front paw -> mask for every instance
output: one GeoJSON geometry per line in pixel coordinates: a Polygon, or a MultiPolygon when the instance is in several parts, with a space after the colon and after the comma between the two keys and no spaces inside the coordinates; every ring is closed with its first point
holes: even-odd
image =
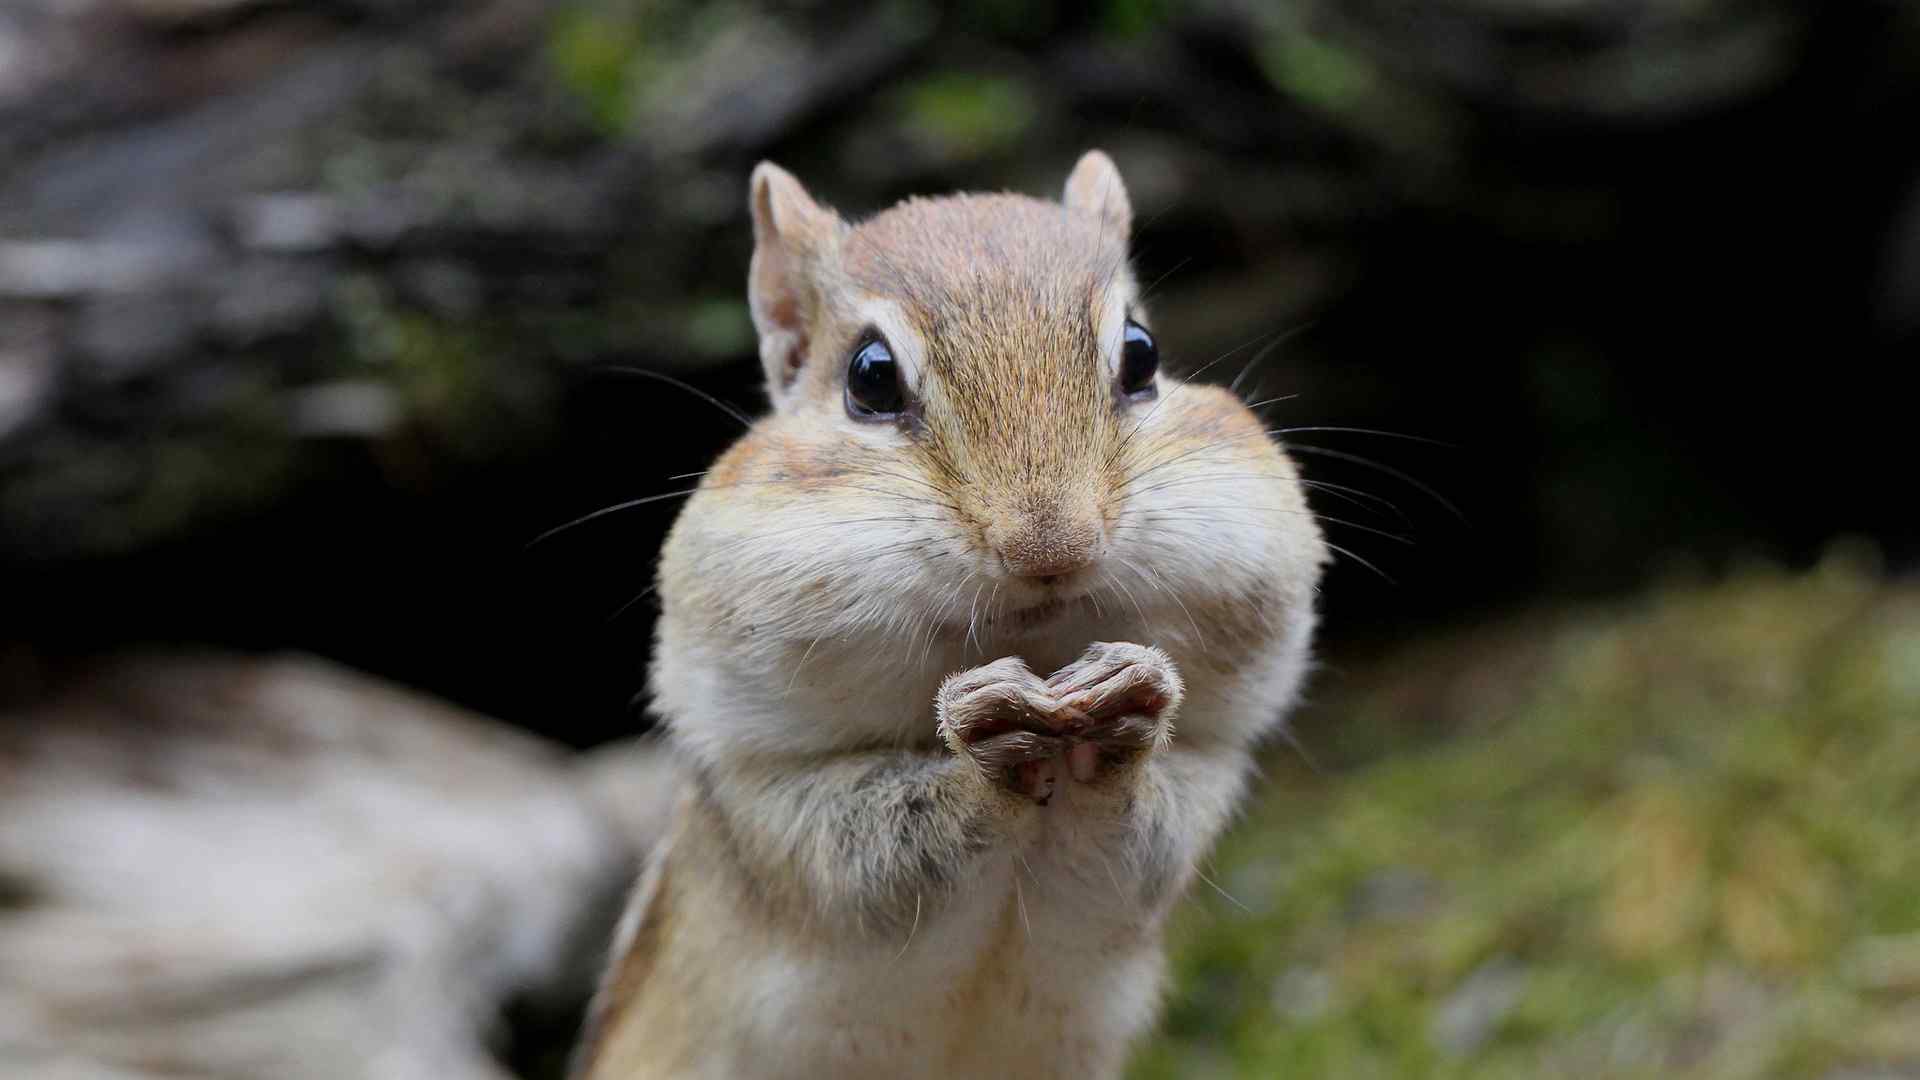
{"type": "Polygon", "coordinates": [[[1046,689],[1055,696],[1062,710],[1084,715],[1071,728],[1072,741],[1066,761],[1074,779],[1087,782],[1140,759],[1145,753],[1164,747],[1172,737],[1172,724],[1185,690],[1171,658],[1157,648],[1121,642],[1093,644],[1079,659],[1046,679],[1046,689]]]}
{"type": "Polygon", "coordinates": [[[1017,658],[1009,657],[947,677],[935,695],[939,734],[953,752],[972,761],[984,777],[1001,787],[1045,805],[1050,798],[1058,778],[1060,757],[1067,748],[1063,740],[1049,733],[1055,728],[1059,705],[1046,683],[1017,658]]]}

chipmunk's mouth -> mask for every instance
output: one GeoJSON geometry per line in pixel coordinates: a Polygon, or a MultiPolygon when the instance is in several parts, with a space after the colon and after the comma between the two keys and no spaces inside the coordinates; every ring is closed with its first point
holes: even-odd
{"type": "Polygon", "coordinates": [[[989,615],[986,621],[988,626],[1010,632],[1025,632],[1040,629],[1058,620],[1085,602],[1085,596],[1051,597],[1041,602],[989,615]]]}
{"type": "Polygon", "coordinates": [[[1014,606],[999,606],[992,610],[981,608],[975,613],[960,611],[959,618],[948,624],[948,632],[959,638],[984,637],[991,634],[1003,638],[1018,638],[1049,629],[1083,611],[1090,614],[1096,609],[1089,594],[1077,593],[1069,595],[1048,596],[1035,602],[1014,606]]]}

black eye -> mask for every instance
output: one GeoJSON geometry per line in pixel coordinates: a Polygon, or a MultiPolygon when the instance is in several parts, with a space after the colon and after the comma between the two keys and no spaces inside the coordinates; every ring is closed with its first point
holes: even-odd
{"type": "Polygon", "coordinates": [[[1123,393],[1130,396],[1151,394],[1155,388],[1154,379],[1159,363],[1158,348],[1153,337],[1144,327],[1130,319],[1125,323],[1120,364],[1120,386],[1123,393]]]}
{"type": "Polygon", "coordinates": [[[858,348],[848,364],[846,397],[849,413],[857,419],[880,419],[890,417],[902,411],[905,401],[898,365],[889,347],[884,340],[875,338],[867,341],[858,348]]]}

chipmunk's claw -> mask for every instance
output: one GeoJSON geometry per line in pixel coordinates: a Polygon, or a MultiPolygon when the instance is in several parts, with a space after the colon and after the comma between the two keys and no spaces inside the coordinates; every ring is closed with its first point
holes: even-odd
{"type": "Polygon", "coordinates": [[[1006,789],[1045,805],[1052,795],[1060,773],[1059,760],[1066,748],[1063,740],[1052,734],[1057,702],[1042,680],[1031,672],[1021,660],[1011,657],[949,676],[935,696],[941,737],[955,753],[971,759],[989,779],[1006,789]]]}
{"type": "Polygon", "coordinates": [[[996,784],[1046,806],[1063,772],[1077,781],[1091,782],[1171,739],[1171,721],[1184,689],[1171,660],[1159,649],[1128,643],[1096,643],[1074,662],[1043,681],[1018,658],[1010,657],[949,676],[935,696],[941,737],[955,753],[968,757],[996,784]]]}
{"type": "Polygon", "coordinates": [[[1073,739],[1067,755],[1068,773],[1083,783],[1165,745],[1172,737],[1172,720],[1185,690],[1171,659],[1160,649],[1129,643],[1095,643],[1077,660],[1046,679],[1047,689],[1056,696],[1061,709],[1074,711],[1084,719],[1067,730],[1073,739]]]}

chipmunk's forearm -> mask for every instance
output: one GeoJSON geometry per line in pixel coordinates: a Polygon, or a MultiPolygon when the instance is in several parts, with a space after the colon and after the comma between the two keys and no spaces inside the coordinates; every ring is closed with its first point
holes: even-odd
{"type": "Polygon", "coordinates": [[[973,765],[938,749],[869,751],[796,760],[786,757],[699,771],[695,787],[704,809],[723,825],[750,881],[779,884],[771,901],[875,931],[904,926],[931,910],[978,863],[1029,805],[985,781],[973,765]]]}
{"type": "Polygon", "coordinates": [[[1251,767],[1251,757],[1244,749],[1227,747],[1199,750],[1181,747],[1176,739],[1174,746],[1133,763],[1086,789],[1077,815],[1061,822],[1074,832],[1070,841],[1061,845],[1063,860],[1085,887],[1086,896],[1141,912],[1160,912],[1185,890],[1201,860],[1230,819],[1251,767]]]}

